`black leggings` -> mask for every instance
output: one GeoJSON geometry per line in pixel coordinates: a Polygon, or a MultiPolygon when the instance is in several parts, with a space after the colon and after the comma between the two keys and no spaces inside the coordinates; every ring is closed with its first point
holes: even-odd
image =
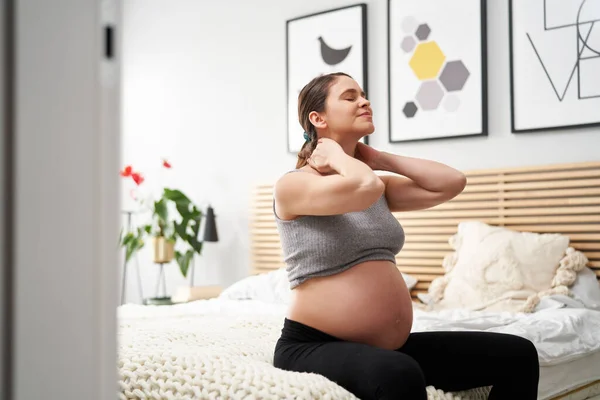
{"type": "Polygon", "coordinates": [[[323,376],[343,387],[361,400],[380,399],[394,399],[423,400],[427,398],[426,387],[430,385],[447,392],[455,392],[479,387],[493,386],[488,399],[527,400],[537,399],[539,375],[538,355],[535,346],[528,340],[515,335],[472,331],[414,332],[402,347],[396,350],[387,350],[363,344],[344,341],[296,321],[285,319],[282,334],[276,345],[274,356],[274,367],[291,371],[315,373],[323,376]]]}

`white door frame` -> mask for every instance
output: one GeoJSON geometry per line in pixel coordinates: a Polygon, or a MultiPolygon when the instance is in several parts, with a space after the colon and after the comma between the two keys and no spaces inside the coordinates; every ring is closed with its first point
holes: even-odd
{"type": "Polygon", "coordinates": [[[36,0],[0,0],[11,24],[3,30],[11,30],[12,60],[15,75],[8,77],[11,98],[3,99],[11,115],[6,116],[10,148],[4,150],[13,156],[10,164],[3,173],[12,175],[13,192],[3,197],[11,208],[3,214],[13,219],[3,243],[11,245],[3,255],[5,269],[3,276],[10,279],[3,287],[3,332],[2,359],[11,362],[4,366],[3,398],[10,400],[41,399],[113,399],[117,397],[116,310],[118,303],[119,230],[120,100],[120,60],[121,4],[116,0],[62,0],[41,2],[36,0]],[[113,57],[106,58],[106,24],[113,26],[113,57]]]}
{"type": "Polygon", "coordinates": [[[10,331],[6,328],[12,326],[12,286],[7,283],[12,282],[11,253],[12,246],[10,240],[12,230],[11,217],[11,199],[8,194],[12,192],[12,177],[10,173],[12,162],[12,154],[9,150],[12,142],[13,123],[12,118],[12,88],[11,81],[13,64],[11,54],[12,35],[11,20],[7,17],[12,14],[12,5],[10,0],[0,0],[0,136],[0,299],[1,303],[0,314],[0,398],[10,398],[10,386],[5,383],[10,382],[12,369],[8,367],[11,363],[12,358],[11,349],[12,345],[10,331]]]}

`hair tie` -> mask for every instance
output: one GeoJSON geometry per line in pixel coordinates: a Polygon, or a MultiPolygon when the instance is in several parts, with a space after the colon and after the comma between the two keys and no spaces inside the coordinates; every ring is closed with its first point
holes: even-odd
{"type": "Polygon", "coordinates": [[[310,136],[305,132],[303,134],[304,139],[306,140],[304,141],[308,141],[310,140],[310,136]]]}

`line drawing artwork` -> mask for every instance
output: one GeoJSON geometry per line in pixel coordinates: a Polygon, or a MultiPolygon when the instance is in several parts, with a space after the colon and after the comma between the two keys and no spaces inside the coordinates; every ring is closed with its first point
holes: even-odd
{"type": "Polygon", "coordinates": [[[566,84],[564,88],[559,88],[549,71],[547,60],[545,61],[530,33],[526,33],[527,38],[543,71],[559,102],[563,101],[575,75],[577,83],[577,99],[582,100],[596,98],[600,98],[600,92],[582,95],[582,87],[586,87],[585,80],[581,74],[582,63],[591,62],[600,58],[600,27],[597,26],[600,21],[600,0],[579,0],[575,2],[571,0],[562,0],[560,3],[554,0],[554,4],[559,4],[564,7],[548,7],[549,0],[543,0],[543,18],[544,32],[560,30],[575,29],[574,45],[576,42],[576,57],[566,84]],[[551,24],[548,19],[559,20],[564,19],[564,15],[570,15],[565,11],[574,4],[578,5],[575,20],[567,23],[551,24]],[[562,94],[558,90],[562,89],[562,94]]]}

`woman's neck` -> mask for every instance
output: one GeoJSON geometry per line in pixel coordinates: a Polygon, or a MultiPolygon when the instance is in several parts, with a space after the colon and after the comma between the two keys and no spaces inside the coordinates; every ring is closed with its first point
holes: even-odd
{"type": "Polygon", "coordinates": [[[319,137],[327,137],[337,142],[341,146],[345,153],[352,157],[354,157],[357,145],[357,141],[354,139],[350,139],[346,137],[349,135],[338,135],[329,133],[331,134],[319,135],[319,137]],[[345,136],[345,140],[341,138],[345,136]]]}

